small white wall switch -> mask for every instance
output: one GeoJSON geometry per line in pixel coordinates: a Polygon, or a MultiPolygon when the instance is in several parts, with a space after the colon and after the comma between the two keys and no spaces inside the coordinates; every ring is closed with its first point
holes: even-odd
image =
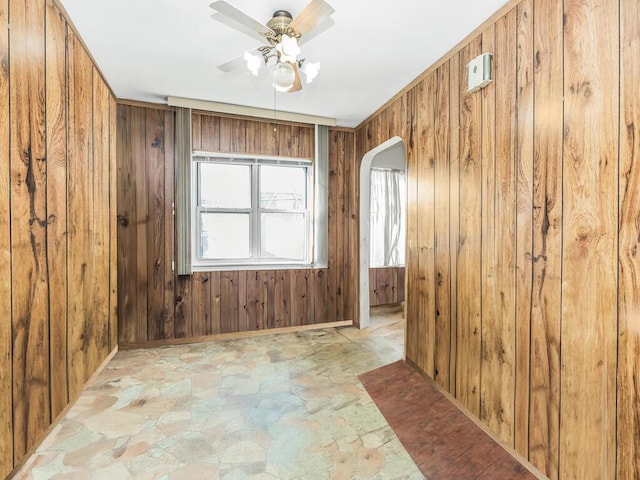
{"type": "Polygon", "coordinates": [[[486,86],[492,81],[491,72],[492,53],[484,53],[471,60],[467,66],[467,92],[474,92],[486,86]]]}

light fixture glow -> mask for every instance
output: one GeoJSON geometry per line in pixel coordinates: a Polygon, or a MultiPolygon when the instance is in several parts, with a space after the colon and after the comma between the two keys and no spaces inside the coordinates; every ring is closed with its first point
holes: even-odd
{"type": "Polygon", "coordinates": [[[301,51],[298,43],[297,38],[293,37],[284,34],[281,36],[281,40],[276,46],[276,50],[278,53],[279,59],[284,62],[295,62],[297,58],[301,51]]]}
{"type": "Polygon", "coordinates": [[[306,83],[308,84],[312,83],[313,79],[318,75],[320,67],[320,62],[305,62],[301,69],[305,75],[306,79],[306,83]]]}
{"type": "Polygon", "coordinates": [[[261,56],[255,55],[245,50],[244,55],[244,59],[247,63],[247,67],[255,77],[258,75],[258,71],[260,67],[263,60],[261,56]]]}
{"type": "Polygon", "coordinates": [[[286,92],[292,87],[295,80],[295,72],[293,68],[289,63],[283,62],[278,62],[275,66],[273,72],[273,87],[278,91],[282,92],[286,92]]]}

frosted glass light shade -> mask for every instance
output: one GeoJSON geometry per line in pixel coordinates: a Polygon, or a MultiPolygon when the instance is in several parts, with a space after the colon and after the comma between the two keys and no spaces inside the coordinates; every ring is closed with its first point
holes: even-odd
{"type": "Polygon", "coordinates": [[[273,72],[273,87],[277,90],[281,92],[286,92],[292,87],[295,80],[295,72],[293,68],[289,63],[283,62],[278,62],[275,66],[273,72]]]}
{"type": "Polygon", "coordinates": [[[309,63],[305,62],[302,69],[306,77],[306,84],[312,83],[313,79],[318,75],[320,67],[320,62],[311,62],[309,63]]]}
{"type": "Polygon", "coordinates": [[[244,53],[244,59],[247,63],[247,67],[255,77],[257,75],[262,62],[262,57],[257,55],[252,54],[246,50],[244,53]]]}
{"type": "Polygon", "coordinates": [[[301,51],[298,45],[298,40],[294,37],[290,37],[286,35],[282,35],[281,42],[276,45],[276,51],[278,52],[280,61],[285,62],[295,62],[297,58],[301,51]]]}

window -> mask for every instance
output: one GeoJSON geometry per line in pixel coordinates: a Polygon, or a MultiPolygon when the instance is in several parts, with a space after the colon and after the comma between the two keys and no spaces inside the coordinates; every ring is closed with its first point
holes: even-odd
{"type": "Polygon", "coordinates": [[[372,267],[397,266],[405,265],[405,246],[406,190],[405,175],[404,171],[371,168],[370,207],[370,263],[372,267]]]}
{"type": "Polygon", "coordinates": [[[289,160],[260,158],[256,159],[239,156],[223,157],[194,157],[193,167],[194,205],[193,265],[197,268],[235,266],[272,265],[297,265],[310,263],[311,255],[312,223],[311,213],[312,173],[311,162],[293,159],[289,160]]]}

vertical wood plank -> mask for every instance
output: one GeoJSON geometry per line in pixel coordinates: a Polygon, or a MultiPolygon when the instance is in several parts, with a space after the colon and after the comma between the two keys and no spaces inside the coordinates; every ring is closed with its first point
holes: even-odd
{"type": "Polygon", "coordinates": [[[636,0],[622,0],[620,4],[621,32],[621,47],[620,146],[619,198],[620,206],[619,261],[619,300],[618,364],[617,449],[617,480],[629,480],[640,478],[640,443],[637,436],[640,431],[640,388],[637,383],[640,376],[640,261],[638,254],[640,233],[637,220],[640,216],[640,93],[637,82],[640,77],[640,24],[637,20],[640,16],[640,6],[636,0]]]}
{"type": "Polygon", "coordinates": [[[192,115],[191,124],[192,139],[191,141],[193,151],[203,150],[202,143],[202,114],[193,113],[192,115]]]}
{"type": "Polygon", "coordinates": [[[597,1],[588,3],[571,0],[564,3],[564,37],[565,81],[563,199],[563,247],[561,389],[560,478],[602,479],[615,477],[617,324],[617,227],[618,135],[619,69],[613,67],[619,58],[619,37],[611,34],[611,27],[619,21],[619,2],[597,1]]]}
{"type": "Polygon", "coordinates": [[[563,10],[560,2],[537,2],[533,13],[534,37],[534,139],[534,167],[533,186],[534,198],[533,221],[533,297],[531,327],[531,376],[529,450],[529,460],[551,479],[557,479],[559,456],[558,447],[560,423],[559,411],[560,399],[560,347],[562,248],[562,183],[563,73],[562,58],[556,53],[562,51],[563,10]]]}
{"type": "Polygon", "coordinates": [[[219,117],[219,136],[218,151],[223,152],[233,152],[232,147],[233,138],[233,134],[232,119],[227,117],[219,117]]]}
{"type": "Polygon", "coordinates": [[[514,441],[516,450],[528,456],[529,442],[530,357],[530,328],[532,304],[532,271],[533,185],[533,80],[533,37],[531,4],[529,0],[525,0],[517,6],[517,45],[516,70],[517,92],[517,142],[516,146],[517,178],[516,243],[517,247],[516,256],[516,368],[515,421],[514,441]]]}
{"type": "Polygon", "coordinates": [[[164,116],[164,183],[163,187],[164,195],[164,260],[165,264],[164,289],[164,298],[162,312],[162,326],[160,334],[164,338],[173,338],[175,331],[175,276],[175,230],[173,210],[174,210],[175,194],[174,135],[174,112],[165,111],[164,116]]]}
{"type": "Polygon", "coordinates": [[[118,117],[117,144],[118,149],[117,158],[118,165],[117,180],[118,185],[117,190],[118,220],[117,243],[118,257],[117,261],[118,293],[118,338],[120,343],[132,343],[136,341],[136,324],[137,298],[136,294],[137,276],[136,260],[131,253],[137,250],[136,225],[136,211],[135,170],[132,153],[133,141],[139,140],[132,138],[133,133],[131,125],[133,107],[123,105],[118,105],[118,117]]]}
{"type": "Polygon", "coordinates": [[[186,338],[192,336],[192,313],[191,309],[192,305],[191,298],[191,276],[185,276],[181,275],[176,277],[176,290],[174,322],[175,330],[174,334],[175,338],[186,338]]]}
{"type": "Polygon", "coordinates": [[[221,333],[238,332],[239,316],[238,285],[238,272],[225,271],[220,274],[220,292],[221,302],[220,306],[221,326],[221,333]]]}
{"type": "Polygon", "coordinates": [[[407,188],[407,221],[405,270],[406,276],[406,286],[407,298],[413,299],[406,303],[405,312],[406,323],[405,340],[406,356],[416,362],[419,348],[418,339],[418,283],[418,213],[418,168],[416,152],[417,137],[415,131],[417,123],[416,114],[418,87],[416,86],[409,91],[407,101],[408,107],[406,123],[406,136],[407,172],[406,176],[407,188]]]}
{"type": "Polygon", "coordinates": [[[379,305],[379,302],[377,294],[378,293],[377,286],[377,268],[369,268],[369,300],[370,306],[375,306],[379,305]]]}
{"type": "Polygon", "coordinates": [[[460,166],[459,148],[460,142],[460,99],[459,90],[460,80],[459,76],[460,60],[458,53],[449,60],[449,74],[450,96],[449,100],[450,116],[449,141],[450,159],[449,189],[450,193],[450,244],[451,299],[450,304],[451,338],[449,361],[449,391],[452,395],[457,396],[456,384],[457,374],[457,348],[458,340],[457,336],[458,326],[458,257],[460,245],[459,236],[460,212],[459,176],[460,166]]]}
{"type": "Polygon", "coordinates": [[[44,2],[12,1],[10,5],[11,37],[9,57],[10,127],[11,213],[12,296],[13,368],[13,397],[14,461],[18,461],[34,443],[50,422],[49,375],[49,327],[47,255],[46,242],[47,209],[46,200],[45,89],[45,48],[44,35],[45,17],[44,2]]]}
{"type": "Polygon", "coordinates": [[[315,131],[313,127],[300,127],[299,134],[300,137],[299,142],[299,149],[298,154],[300,158],[311,159],[315,159],[315,131]]]}
{"type": "MultiPolygon", "coordinates": [[[[220,118],[212,115],[200,115],[200,126],[201,142],[200,146],[203,151],[212,152],[216,152],[220,150],[221,139],[220,118]]],[[[225,134],[228,132],[225,129],[225,134]]]]}
{"type": "Polygon", "coordinates": [[[260,271],[247,271],[246,280],[247,288],[246,286],[247,326],[248,331],[258,330],[266,328],[266,283],[263,282],[263,277],[260,271]]]}
{"type": "Polygon", "coordinates": [[[148,251],[149,221],[148,196],[148,173],[146,157],[152,147],[146,143],[146,109],[137,107],[132,109],[132,119],[131,123],[132,137],[137,140],[132,144],[133,160],[135,171],[135,190],[136,194],[135,215],[136,244],[135,267],[137,272],[135,290],[137,309],[135,313],[135,337],[137,342],[145,342],[148,338],[148,283],[149,279],[148,272],[149,258],[153,258],[153,252],[148,251]]]}
{"type": "Polygon", "coordinates": [[[516,11],[512,10],[495,24],[495,47],[485,47],[485,39],[483,35],[483,51],[493,50],[496,75],[491,101],[484,99],[483,122],[488,124],[495,117],[495,124],[485,130],[491,130],[491,150],[483,144],[483,152],[493,151],[483,170],[483,203],[483,273],[485,280],[483,287],[483,336],[482,409],[485,420],[505,444],[513,445],[514,439],[515,351],[515,222],[516,208],[514,147],[515,143],[515,130],[516,86],[513,80],[516,76],[516,11]]]}
{"type": "MultiPolygon", "coordinates": [[[[10,208],[11,177],[9,141],[10,137],[10,127],[9,104],[10,100],[9,83],[9,72],[7,61],[1,61],[0,66],[0,158],[6,159],[0,162],[0,272],[4,272],[0,276],[0,311],[4,312],[3,319],[0,323],[0,477],[7,476],[13,467],[13,458],[12,371],[12,321],[11,298],[12,298],[10,208]]],[[[0,0],[0,58],[9,60],[9,7],[8,0],[0,0]]]]}
{"type": "Polygon", "coordinates": [[[316,270],[310,269],[306,269],[304,272],[307,295],[305,303],[306,309],[304,316],[305,325],[316,323],[316,317],[317,313],[316,308],[316,270]]]}
{"type": "Polygon", "coordinates": [[[247,144],[246,140],[247,120],[237,119],[233,118],[231,122],[231,151],[238,153],[247,153],[247,144]]]}
{"type": "Polygon", "coordinates": [[[145,109],[145,140],[146,150],[145,159],[148,185],[147,194],[148,215],[147,234],[147,319],[147,340],[157,340],[161,338],[163,315],[165,286],[165,270],[166,266],[165,247],[165,176],[164,114],[163,110],[145,109]]]}
{"type": "Polygon", "coordinates": [[[434,380],[445,389],[449,388],[450,373],[449,369],[450,365],[451,325],[450,312],[451,284],[449,243],[450,239],[450,188],[449,129],[450,125],[449,98],[450,94],[449,83],[449,63],[444,63],[435,73],[436,78],[435,103],[434,148],[435,170],[434,186],[435,236],[435,340],[434,380]]]}
{"type": "Polygon", "coordinates": [[[82,388],[88,368],[89,358],[85,352],[95,335],[94,324],[90,318],[92,285],[91,278],[85,279],[87,271],[93,276],[93,260],[89,255],[92,238],[91,226],[94,205],[91,188],[93,178],[90,169],[93,159],[93,120],[92,116],[93,94],[93,67],[78,38],[69,31],[68,36],[69,61],[73,66],[69,78],[69,104],[68,141],[69,145],[68,166],[68,287],[70,294],[68,298],[69,309],[68,356],[67,366],[69,374],[69,395],[72,399],[82,388]]]}
{"type": "Polygon", "coordinates": [[[263,122],[259,121],[252,121],[248,122],[246,130],[246,152],[250,154],[261,154],[261,131],[263,122]]]}
{"type": "Polygon", "coordinates": [[[67,352],[67,241],[66,233],[67,221],[67,166],[66,107],[67,103],[66,64],[66,21],[52,1],[46,3],[46,90],[47,186],[47,265],[51,286],[49,293],[50,348],[51,385],[51,418],[56,418],[68,403],[67,352]]]}
{"type": "Polygon", "coordinates": [[[345,320],[354,320],[354,310],[359,299],[355,297],[353,286],[359,274],[357,264],[357,262],[350,260],[357,258],[357,254],[359,246],[359,237],[354,230],[356,213],[354,212],[356,172],[358,171],[360,160],[356,153],[355,134],[352,133],[346,136],[345,148],[346,156],[345,162],[344,187],[345,192],[344,197],[344,203],[343,226],[344,230],[343,255],[343,259],[350,259],[345,263],[349,266],[343,276],[342,295],[343,293],[344,312],[343,316],[345,320]]]}
{"type": "MultiPolygon", "coordinates": [[[[220,272],[215,271],[210,273],[210,279],[209,283],[210,285],[211,325],[211,334],[221,334],[220,301],[221,296],[220,285],[220,272]]],[[[246,326],[246,318],[244,322],[246,326]]],[[[244,271],[239,274],[242,275],[244,271]]]]}
{"type": "Polygon", "coordinates": [[[109,267],[109,144],[109,105],[111,97],[108,89],[98,71],[88,59],[92,66],[92,86],[93,90],[92,117],[92,141],[93,149],[90,161],[91,181],[89,185],[91,210],[89,232],[89,245],[84,247],[91,257],[91,273],[87,295],[88,315],[93,321],[91,338],[85,337],[85,344],[90,346],[83,352],[86,358],[85,373],[85,383],[96,370],[109,353],[109,267]]]}
{"type": "Polygon", "coordinates": [[[306,314],[307,310],[306,306],[308,294],[307,287],[307,281],[304,270],[292,270],[290,276],[289,290],[290,306],[291,326],[298,326],[306,323],[306,314]]]}
{"type": "Polygon", "coordinates": [[[260,134],[260,138],[261,152],[266,155],[278,155],[278,134],[277,130],[278,128],[275,123],[269,122],[262,122],[261,125],[260,134]]]}
{"type": "Polygon", "coordinates": [[[111,351],[118,346],[118,333],[117,324],[118,320],[117,289],[117,178],[117,106],[115,98],[108,91],[109,97],[109,121],[110,123],[109,132],[109,244],[109,341],[108,350],[111,351]]]}
{"type": "Polygon", "coordinates": [[[274,308],[275,326],[278,328],[283,327],[287,327],[291,325],[291,317],[289,297],[290,289],[289,274],[292,270],[279,270],[274,272],[275,277],[274,294],[273,300],[274,304],[274,308]]]}
{"type": "Polygon", "coordinates": [[[418,169],[417,216],[418,230],[417,234],[418,248],[418,298],[419,302],[418,311],[418,341],[424,345],[418,358],[418,364],[426,374],[433,378],[435,374],[435,250],[435,203],[434,193],[435,171],[434,146],[435,94],[435,75],[430,75],[422,83],[418,91],[418,138],[417,155],[418,169]]]}
{"type": "MultiPolygon", "coordinates": [[[[456,398],[474,414],[479,416],[480,412],[481,311],[481,207],[482,201],[481,180],[482,176],[481,153],[481,95],[474,93],[466,93],[466,75],[460,75],[460,212],[458,268],[458,321],[457,325],[458,345],[456,398]]],[[[481,53],[481,37],[477,36],[460,53],[460,72],[464,71],[466,64],[481,53]]]]}
{"type": "Polygon", "coordinates": [[[192,294],[191,298],[192,302],[192,335],[197,336],[203,336],[212,334],[211,307],[211,293],[210,276],[209,272],[194,272],[191,276],[192,294]]]}
{"type": "Polygon", "coordinates": [[[335,177],[335,182],[334,186],[335,192],[335,216],[334,220],[335,226],[334,230],[335,234],[335,275],[333,279],[334,284],[330,284],[334,307],[333,321],[340,321],[344,320],[344,310],[343,291],[345,271],[345,259],[343,255],[343,247],[345,240],[345,199],[344,190],[345,150],[345,137],[346,133],[340,131],[335,137],[335,141],[334,145],[336,158],[335,177]]]}
{"type": "Polygon", "coordinates": [[[266,313],[266,328],[275,328],[276,325],[275,320],[275,272],[271,270],[267,270],[262,272],[263,283],[266,285],[266,296],[264,297],[266,313]]]}

